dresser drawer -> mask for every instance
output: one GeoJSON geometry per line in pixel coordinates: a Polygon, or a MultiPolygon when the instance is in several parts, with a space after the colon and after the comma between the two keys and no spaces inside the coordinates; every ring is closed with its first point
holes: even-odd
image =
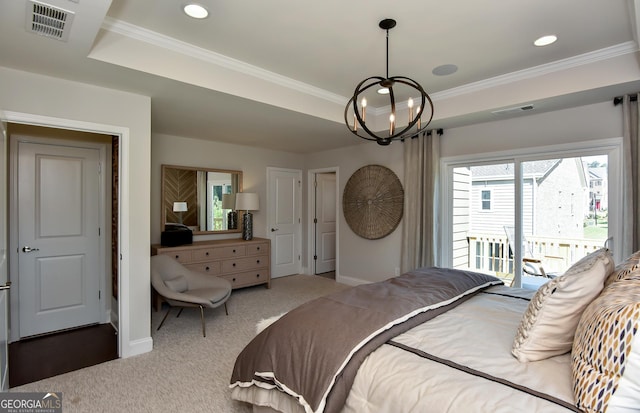
{"type": "Polygon", "coordinates": [[[212,275],[216,275],[220,274],[220,262],[205,262],[201,263],[197,263],[184,265],[188,268],[193,271],[199,272],[212,275]]]}
{"type": "Polygon", "coordinates": [[[161,252],[162,255],[167,255],[175,259],[179,262],[184,264],[185,263],[190,263],[192,260],[192,251],[188,250],[182,250],[180,251],[171,251],[161,252]]]}
{"type": "Polygon", "coordinates": [[[231,275],[225,275],[220,277],[226,279],[232,284],[232,288],[238,288],[244,286],[259,284],[269,282],[269,269],[260,269],[254,271],[244,272],[231,275]]]}
{"type": "Polygon", "coordinates": [[[248,270],[260,268],[264,268],[268,266],[268,256],[264,255],[265,256],[259,256],[247,257],[222,261],[222,272],[224,273],[248,270]]]}
{"type": "Polygon", "coordinates": [[[252,244],[247,246],[247,255],[251,255],[266,254],[269,252],[269,244],[267,243],[260,243],[258,244],[252,244]]]}
{"type": "Polygon", "coordinates": [[[239,246],[216,247],[214,253],[216,258],[223,258],[242,257],[246,255],[246,247],[243,245],[237,245],[239,246]]]}
{"type": "Polygon", "coordinates": [[[206,248],[194,249],[192,252],[192,261],[194,262],[201,261],[205,261],[213,259],[215,256],[215,248],[211,247],[212,248],[206,248]]]}

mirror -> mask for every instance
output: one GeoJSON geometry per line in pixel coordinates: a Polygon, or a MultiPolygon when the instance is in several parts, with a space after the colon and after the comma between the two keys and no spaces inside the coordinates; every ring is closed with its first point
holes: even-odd
{"type": "Polygon", "coordinates": [[[242,191],[242,171],[168,165],[162,165],[162,174],[161,181],[162,191],[161,230],[165,230],[165,224],[183,224],[190,228],[195,234],[242,232],[240,226],[230,229],[229,204],[233,197],[228,196],[242,191]],[[223,197],[225,202],[223,207],[223,197]]]}

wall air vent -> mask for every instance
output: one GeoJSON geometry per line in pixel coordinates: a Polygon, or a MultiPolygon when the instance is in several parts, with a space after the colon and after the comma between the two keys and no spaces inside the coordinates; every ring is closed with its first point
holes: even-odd
{"type": "Polygon", "coordinates": [[[33,0],[26,1],[27,8],[26,13],[26,27],[27,31],[66,42],[68,38],[71,26],[74,16],[73,12],[62,9],[43,3],[33,0]]]}
{"type": "Polygon", "coordinates": [[[526,111],[533,110],[534,106],[530,104],[529,104],[527,105],[526,105],[493,111],[491,113],[495,115],[505,115],[521,113],[526,111]]]}

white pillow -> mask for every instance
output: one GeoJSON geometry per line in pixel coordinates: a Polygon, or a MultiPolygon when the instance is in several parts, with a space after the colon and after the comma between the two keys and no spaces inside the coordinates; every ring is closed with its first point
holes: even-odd
{"type": "Polygon", "coordinates": [[[536,292],[522,318],[513,344],[512,353],[519,361],[526,362],[535,361],[566,353],[571,350],[574,336],[581,314],[590,303],[596,298],[603,288],[605,279],[615,266],[609,249],[602,248],[581,259],[572,266],[562,275],[549,281],[536,292]]]}
{"type": "Polygon", "coordinates": [[[576,405],[587,412],[627,413],[640,411],[640,330],[640,269],[634,274],[628,274],[626,278],[614,282],[603,290],[599,297],[591,303],[583,313],[576,332],[572,352],[572,375],[576,405]]]}

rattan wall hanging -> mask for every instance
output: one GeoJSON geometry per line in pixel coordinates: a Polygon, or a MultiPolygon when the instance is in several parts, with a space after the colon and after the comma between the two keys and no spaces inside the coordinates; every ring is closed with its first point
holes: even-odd
{"type": "Polygon", "coordinates": [[[393,171],[381,165],[367,165],[354,172],[347,182],[343,194],[343,209],[345,218],[350,228],[358,235],[367,239],[380,239],[391,233],[398,225],[403,215],[404,199],[404,191],[400,181],[393,171]]]}

